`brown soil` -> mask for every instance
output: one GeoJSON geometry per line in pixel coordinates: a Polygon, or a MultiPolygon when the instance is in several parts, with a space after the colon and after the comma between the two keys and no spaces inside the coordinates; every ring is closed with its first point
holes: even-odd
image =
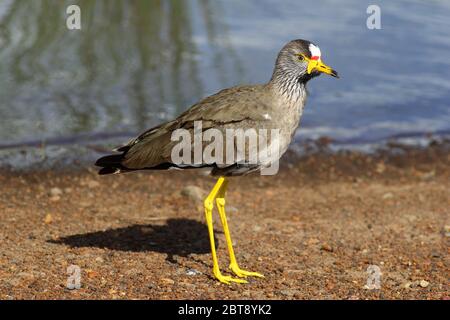
{"type": "MultiPolygon", "coordinates": [[[[448,299],[450,215],[450,157],[448,149],[432,146],[424,150],[404,150],[398,155],[381,153],[371,156],[352,153],[333,155],[322,153],[303,158],[285,168],[276,177],[251,176],[232,179],[227,200],[229,221],[238,260],[243,268],[264,273],[266,279],[251,279],[248,284],[227,286],[212,279],[208,238],[203,216],[202,202],[196,195],[196,189],[185,186],[197,186],[206,192],[214,183],[214,179],[197,172],[180,172],[138,173],[100,177],[92,170],[17,173],[9,171],[0,173],[0,299],[131,299],[413,299],[448,299]],[[71,264],[81,267],[81,289],[67,290],[67,269],[71,264]],[[379,267],[381,274],[379,291],[365,288],[370,264],[379,267]]],[[[221,268],[227,270],[227,257],[224,238],[219,220],[215,215],[215,226],[221,268]]]]}

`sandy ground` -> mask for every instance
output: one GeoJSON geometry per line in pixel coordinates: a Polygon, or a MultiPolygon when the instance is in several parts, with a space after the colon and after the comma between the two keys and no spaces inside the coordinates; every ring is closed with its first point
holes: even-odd
{"type": "MultiPolygon", "coordinates": [[[[195,172],[143,173],[100,177],[92,170],[32,172],[0,172],[0,299],[300,299],[449,299],[450,179],[450,156],[447,149],[432,146],[425,150],[403,150],[400,155],[384,154],[369,156],[352,153],[339,155],[317,154],[293,162],[276,176],[268,177],[253,176],[232,179],[227,202],[229,222],[240,267],[263,273],[266,279],[250,279],[249,284],[228,286],[216,282],[211,276],[211,262],[201,197],[214,183],[214,179],[195,172]],[[68,277],[67,268],[71,265],[79,266],[81,271],[81,289],[66,289],[68,277]],[[367,289],[367,281],[377,279],[376,270],[380,271],[380,289],[367,289]]],[[[228,262],[222,229],[216,214],[215,226],[221,267],[226,271],[228,262]]]]}

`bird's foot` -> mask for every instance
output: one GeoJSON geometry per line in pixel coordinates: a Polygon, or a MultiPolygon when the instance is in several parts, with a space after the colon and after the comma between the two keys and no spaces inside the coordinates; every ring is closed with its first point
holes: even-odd
{"type": "Polygon", "coordinates": [[[261,274],[257,272],[252,272],[240,269],[240,268],[237,263],[231,263],[229,267],[236,276],[243,278],[245,278],[249,276],[251,277],[255,277],[264,278],[264,275],[261,274]]]}
{"type": "Polygon", "coordinates": [[[232,282],[241,284],[243,283],[247,283],[247,281],[242,279],[234,278],[230,276],[225,276],[221,274],[220,270],[216,269],[218,270],[213,270],[214,275],[216,279],[220,281],[222,283],[228,284],[228,285],[232,283],[232,282]]]}

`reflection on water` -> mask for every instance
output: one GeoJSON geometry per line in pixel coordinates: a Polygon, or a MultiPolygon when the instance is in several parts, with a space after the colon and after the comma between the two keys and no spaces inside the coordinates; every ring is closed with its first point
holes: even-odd
{"type": "Polygon", "coordinates": [[[69,2],[59,1],[11,1],[3,3],[2,10],[0,49],[1,53],[0,102],[1,140],[14,142],[37,137],[51,137],[91,131],[124,130],[139,131],[181,111],[204,94],[204,83],[198,61],[204,57],[195,42],[194,23],[202,23],[206,26],[208,42],[220,85],[227,85],[227,74],[239,75],[239,64],[232,48],[228,45],[227,52],[215,49],[219,32],[224,30],[220,17],[212,12],[220,12],[220,5],[203,0],[196,3],[182,0],[160,1],[85,0],[78,2],[82,10],[82,31],[70,31],[65,28],[65,10],[69,2]]]}
{"type": "Polygon", "coordinates": [[[331,0],[316,1],[222,0],[159,0],[91,0],[69,1],[35,0],[0,0],[0,148],[28,141],[77,141],[69,138],[82,136],[89,140],[98,133],[119,134],[116,142],[178,114],[200,98],[228,86],[243,83],[259,83],[269,80],[277,52],[286,41],[296,38],[310,39],[320,45],[325,61],[336,68],[343,76],[339,81],[322,77],[310,84],[311,94],[298,138],[303,139],[328,135],[340,140],[377,139],[397,134],[429,132],[447,132],[450,128],[450,20],[450,3],[434,1],[378,1],[382,11],[382,30],[367,30],[366,24],[368,0],[349,0],[344,7],[331,0]],[[67,31],[65,20],[66,6],[77,3],[82,10],[82,31],[67,31]]]}

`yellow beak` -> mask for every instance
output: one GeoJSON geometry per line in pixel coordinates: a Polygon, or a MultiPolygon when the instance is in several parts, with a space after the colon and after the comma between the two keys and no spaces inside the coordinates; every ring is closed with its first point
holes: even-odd
{"type": "Polygon", "coordinates": [[[310,74],[311,74],[311,72],[315,70],[319,72],[327,74],[337,78],[339,78],[338,73],[330,67],[325,64],[320,60],[309,60],[308,63],[307,73],[310,74]]]}

